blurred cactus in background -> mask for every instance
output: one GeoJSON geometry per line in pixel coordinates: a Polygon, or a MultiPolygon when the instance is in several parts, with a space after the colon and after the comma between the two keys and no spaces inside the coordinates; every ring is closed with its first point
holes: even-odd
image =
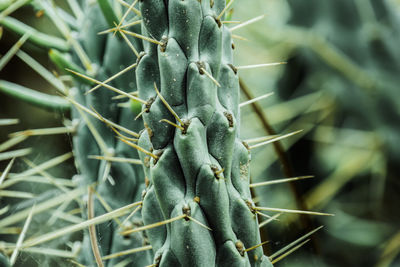
{"type": "MultiPolygon", "coordinates": [[[[314,257],[315,266],[398,266],[399,235],[397,226],[400,218],[396,209],[399,185],[397,179],[399,156],[398,148],[400,111],[398,87],[400,83],[398,75],[400,70],[398,46],[399,42],[399,1],[372,1],[368,0],[336,1],[295,1],[269,1],[269,5],[259,0],[254,6],[267,14],[265,24],[247,28],[257,42],[258,54],[276,58],[287,58],[288,65],[272,78],[255,80],[254,76],[241,77],[255,88],[266,84],[275,90],[278,104],[264,107],[264,112],[276,130],[285,131],[303,129],[302,133],[284,142],[291,160],[294,175],[312,174],[317,178],[295,184],[304,206],[309,209],[322,209],[335,214],[334,218],[317,217],[329,230],[317,238],[318,255],[314,257]]],[[[254,155],[253,166],[259,166],[267,161],[269,170],[253,167],[254,180],[280,176],[279,166],[266,158],[272,158],[274,152],[270,150],[254,155]]],[[[288,202],[280,197],[289,193],[286,187],[263,188],[259,195],[267,196],[264,200],[267,204],[288,202]]],[[[288,258],[285,262],[290,266],[308,265],[313,252],[288,258]]],[[[289,228],[284,223],[272,225],[277,227],[276,236],[287,239],[289,228]]],[[[249,115],[245,121],[250,121],[255,115],[249,115]]],[[[288,223],[294,220],[287,218],[288,223]]]]}

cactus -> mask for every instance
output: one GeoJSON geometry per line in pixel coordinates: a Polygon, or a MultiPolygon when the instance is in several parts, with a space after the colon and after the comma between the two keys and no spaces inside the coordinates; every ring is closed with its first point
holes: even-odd
{"type": "Polygon", "coordinates": [[[143,208],[143,219],[145,224],[152,224],[158,221],[169,220],[183,216],[185,218],[159,229],[147,231],[155,253],[155,264],[162,266],[171,266],[177,264],[183,266],[228,266],[232,264],[240,266],[269,266],[270,262],[263,254],[261,247],[247,250],[261,243],[258,227],[257,218],[249,188],[249,150],[239,137],[239,87],[237,73],[232,61],[233,44],[229,30],[221,21],[224,14],[225,1],[203,1],[191,0],[183,1],[171,0],[167,4],[162,1],[144,1],[140,5],[144,23],[142,33],[160,43],[145,45],[145,52],[140,56],[136,74],[140,99],[147,99],[147,104],[143,106],[143,118],[146,129],[140,133],[139,145],[148,151],[139,153],[145,167],[145,172],[150,182],[144,193],[143,208]]]}
{"type": "MultiPolygon", "coordinates": [[[[133,159],[137,158],[137,152],[116,139],[113,132],[104,123],[82,113],[82,107],[93,108],[101,114],[121,126],[133,132],[138,131],[143,127],[141,120],[132,120],[132,110],[125,108],[119,108],[120,101],[109,102],[116,94],[108,90],[101,88],[90,94],[85,93],[96,84],[79,76],[73,87],[63,92],[77,104],[72,105],[71,116],[75,132],[73,136],[75,163],[79,171],[74,180],[80,187],[86,187],[96,182],[97,197],[93,202],[93,216],[98,216],[133,202],[140,200],[140,194],[144,186],[142,167],[125,162],[116,162],[93,160],[88,156],[95,155],[133,159]]],[[[91,77],[100,80],[104,80],[117,72],[127,69],[134,73],[129,66],[136,61],[136,57],[131,52],[122,37],[117,38],[96,34],[108,27],[106,20],[101,14],[100,6],[89,1],[82,1],[80,9],[84,10],[77,33],[77,46],[82,46],[87,64],[82,60],[82,52],[69,48],[69,55],[64,53],[68,45],[60,46],[44,43],[43,46],[50,46],[49,56],[63,72],[66,67],[82,73],[86,66],[91,77]]],[[[97,226],[97,239],[102,255],[108,255],[125,250],[146,245],[146,238],[141,232],[128,239],[121,236],[118,232],[122,229],[143,225],[139,211],[130,221],[129,225],[122,225],[124,217],[115,222],[107,222],[97,226]]],[[[84,264],[90,264],[94,262],[89,233],[86,230],[80,255],[78,261],[84,264]]],[[[122,77],[118,77],[109,84],[130,92],[137,90],[133,74],[122,77]]],[[[130,260],[141,266],[149,263],[150,255],[147,251],[130,256],[130,260]]],[[[12,29],[16,28],[26,32],[30,29],[25,25],[11,18],[6,18],[3,24],[12,29]]],[[[38,10],[44,9],[50,17],[58,15],[45,0],[33,3],[38,10]]],[[[125,257],[119,257],[107,261],[107,266],[112,266],[125,257]]],[[[82,201],[83,218],[87,218],[88,207],[82,201]]],[[[141,50],[141,44],[130,37],[132,42],[141,50]]]]}
{"type": "MultiPolygon", "coordinates": [[[[114,132],[109,129],[106,124],[89,116],[85,121],[77,107],[72,109],[72,118],[77,121],[77,131],[73,139],[76,164],[79,170],[80,186],[86,186],[94,182],[98,182],[96,189],[98,193],[110,207],[105,207],[98,199],[94,204],[94,216],[98,216],[107,212],[140,200],[140,195],[144,185],[143,173],[140,166],[122,162],[98,161],[88,158],[88,155],[102,155],[114,157],[134,159],[138,157],[136,152],[114,137],[114,132]],[[103,141],[96,141],[95,136],[96,130],[103,141]],[[88,127],[89,122],[94,126],[95,130],[88,127]]],[[[83,49],[88,52],[88,56],[96,73],[93,77],[98,80],[104,80],[119,71],[127,69],[136,61],[136,56],[132,53],[122,37],[114,38],[110,35],[97,36],[97,32],[107,28],[106,18],[100,15],[101,11],[99,6],[83,1],[84,18],[79,35],[83,49]]],[[[121,126],[134,132],[138,131],[143,127],[141,120],[134,120],[130,108],[119,108],[117,100],[110,103],[110,99],[117,94],[104,88],[100,88],[89,94],[85,93],[91,88],[86,83],[81,83],[68,94],[83,106],[93,108],[103,116],[121,126]]],[[[121,228],[143,225],[139,211],[130,221],[131,225],[124,225],[120,222],[109,222],[98,225],[97,230],[97,238],[102,255],[108,255],[121,251],[146,245],[146,237],[140,233],[132,236],[128,239],[121,236],[119,232],[121,228]]],[[[134,77],[134,70],[130,70],[129,74],[115,79],[108,84],[120,88],[128,93],[136,90],[136,85],[134,77]]],[[[79,260],[82,264],[87,265],[94,262],[89,233],[85,232],[82,252],[79,260]]],[[[145,266],[149,261],[150,254],[143,252],[128,257],[139,266],[145,266]]],[[[113,266],[125,257],[108,260],[107,266],[113,266]]],[[[140,50],[142,45],[135,40],[129,40],[140,50]]]]}
{"type": "MultiPolygon", "coordinates": [[[[257,215],[263,215],[253,201],[250,186],[250,148],[240,135],[239,87],[238,68],[233,65],[233,44],[230,29],[225,25],[224,16],[234,1],[216,0],[205,1],[191,0],[150,0],[133,2],[114,5],[109,0],[88,1],[68,1],[76,18],[45,0],[19,1],[8,6],[0,16],[0,23],[6,28],[22,35],[14,50],[10,50],[38,71],[59,90],[63,97],[43,95],[7,81],[0,81],[0,90],[38,106],[63,112],[71,110],[72,123],[65,131],[73,134],[73,151],[75,163],[79,173],[73,179],[76,188],[60,195],[60,190],[51,190],[36,200],[40,208],[35,209],[34,201],[27,201],[6,214],[11,218],[0,226],[12,224],[17,217],[10,214],[20,212],[28,214],[26,208],[31,206],[31,214],[43,212],[44,203],[60,204],[70,196],[80,205],[83,221],[30,239],[22,243],[22,248],[34,246],[50,241],[57,247],[63,242],[78,240],[81,244],[78,255],[69,256],[76,262],[85,266],[104,265],[157,266],[272,266],[271,260],[286,250],[281,250],[271,258],[264,256],[257,215]],[[43,10],[61,32],[67,41],[40,32],[8,16],[14,6],[30,4],[38,10],[43,10]],[[19,48],[26,42],[48,50],[50,59],[59,67],[59,71],[74,78],[73,82],[64,84],[51,73],[40,67],[19,48]],[[115,98],[129,97],[131,108],[126,108],[127,102],[111,101],[115,98]],[[84,237],[76,239],[72,234],[83,229],[84,237]],[[139,157],[142,166],[132,165],[139,157]],[[104,30],[109,35],[97,35],[104,30]],[[128,217],[127,212],[137,206],[128,217]],[[61,236],[60,242],[54,239],[61,236]]],[[[264,210],[286,212],[282,209],[264,208],[264,210]]],[[[22,156],[30,151],[21,151],[22,156]]]]}

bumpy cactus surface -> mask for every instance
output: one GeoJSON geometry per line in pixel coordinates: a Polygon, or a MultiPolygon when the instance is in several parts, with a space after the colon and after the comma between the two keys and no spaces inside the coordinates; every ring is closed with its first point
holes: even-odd
{"type": "Polygon", "coordinates": [[[225,6],[225,1],[172,0],[167,2],[163,1],[142,1],[140,7],[143,18],[142,33],[151,38],[157,40],[159,44],[145,43],[145,51],[139,59],[136,75],[140,97],[147,100],[147,104],[143,106],[143,117],[146,129],[140,133],[139,145],[150,153],[139,153],[145,167],[146,176],[151,182],[144,193],[143,208],[143,218],[145,225],[183,216],[184,218],[160,228],[149,230],[148,235],[156,254],[154,263],[163,266],[256,266],[270,266],[269,260],[263,254],[261,247],[249,251],[245,250],[261,243],[259,233],[257,218],[249,188],[249,150],[241,140],[239,134],[239,88],[237,72],[232,63],[232,55],[233,45],[229,29],[221,22],[225,6]]]}

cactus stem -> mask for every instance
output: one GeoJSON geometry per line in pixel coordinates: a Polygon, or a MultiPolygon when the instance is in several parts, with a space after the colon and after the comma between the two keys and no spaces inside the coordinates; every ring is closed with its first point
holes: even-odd
{"type": "Polygon", "coordinates": [[[122,256],[129,255],[135,253],[152,249],[152,247],[151,245],[148,245],[141,247],[127,250],[118,252],[113,254],[112,254],[102,257],[103,260],[108,260],[114,258],[116,258],[122,256]]]}
{"type": "Polygon", "coordinates": [[[132,164],[138,165],[142,165],[142,162],[140,161],[141,160],[128,158],[118,157],[101,156],[97,155],[90,155],[87,157],[91,159],[104,160],[114,162],[120,162],[132,164]]]}
{"type": "Polygon", "coordinates": [[[76,129],[75,129],[72,127],[55,127],[53,128],[33,129],[16,132],[9,134],[9,137],[14,138],[12,137],[25,136],[37,136],[48,135],[61,134],[74,133],[76,129]]]}
{"type": "Polygon", "coordinates": [[[334,216],[334,214],[325,213],[308,211],[300,210],[283,209],[279,208],[261,207],[254,207],[255,210],[271,211],[276,212],[290,213],[301,214],[315,215],[326,216],[334,216]]]}
{"type": "Polygon", "coordinates": [[[265,15],[260,15],[262,16],[259,16],[244,22],[229,29],[232,33],[235,29],[236,30],[243,27],[247,26],[251,24],[259,21],[263,19],[264,17],[265,19],[265,15]]]}
{"type": "Polygon", "coordinates": [[[278,141],[289,137],[299,133],[303,131],[304,130],[299,130],[297,131],[280,136],[277,137],[266,141],[264,142],[259,143],[249,147],[251,149],[249,150],[262,146],[278,141]]]}
{"type": "MultiPolygon", "coordinates": [[[[137,65],[137,63],[134,63],[117,73],[112,76],[103,82],[105,84],[111,81],[120,76],[126,72],[136,67],[137,65]]],[[[86,94],[90,93],[99,88],[100,86],[101,88],[101,84],[99,84],[94,87],[86,92],[86,94]]]]}
{"type": "Polygon", "coordinates": [[[111,121],[101,116],[98,112],[94,111],[92,111],[89,109],[80,104],[71,98],[67,97],[66,98],[66,99],[79,109],[84,111],[94,117],[110,126],[112,126],[119,130],[120,130],[131,135],[135,137],[139,137],[139,134],[130,130],[111,121]]]}
{"type": "Polygon", "coordinates": [[[251,247],[244,250],[244,252],[247,252],[255,249],[259,247],[264,245],[265,244],[269,242],[270,241],[266,241],[261,243],[251,247]]]}
{"type": "MultiPolygon", "coordinates": [[[[102,261],[100,251],[98,245],[96,231],[96,229],[94,225],[90,225],[89,228],[89,232],[91,245],[94,257],[98,266],[99,267],[103,267],[104,265],[102,261]]],[[[93,219],[94,215],[93,198],[93,188],[90,186],[88,189],[88,220],[89,220],[93,219]]]]}
{"type": "Polygon", "coordinates": [[[263,182],[258,183],[250,184],[250,188],[275,184],[290,182],[300,180],[312,178],[314,178],[314,176],[301,176],[297,177],[287,178],[274,180],[263,182]]]}
{"type": "Polygon", "coordinates": [[[220,20],[224,14],[231,6],[234,2],[234,0],[231,0],[225,7],[221,12],[216,18],[216,20],[220,20]]]}
{"type": "Polygon", "coordinates": [[[12,165],[14,164],[15,158],[14,159],[13,157],[7,165],[0,178],[0,186],[1,186],[3,182],[6,178],[8,174],[11,169],[12,165]]]}
{"type": "Polygon", "coordinates": [[[154,159],[157,160],[158,158],[159,157],[154,154],[133,143],[125,140],[123,138],[119,137],[116,137],[120,140],[125,143],[141,152],[145,153],[145,154],[150,156],[154,159]]]}
{"type": "Polygon", "coordinates": [[[240,108],[247,105],[251,104],[258,101],[269,97],[273,95],[274,93],[272,92],[270,93],[268,93],[252,99],[241,103],[239,105],[240,108]]]}
{"type": "Polygon", "coordinates": [[[253,65],[239,66],[236,67],[237,70],[244,69],[251,69],[264,67],[268,67],[282,65],[287,64],[287,62],[276,62],[274,63],[257,64],[253,65]]]}
{"type": "Polygon", "coordinates": [[[155,82],[154,83],[154,87],[157,94],[166,107],[175,118],[180,124],[182,126],[186,125],[183,122],[172,108],[164,98],[159,91],[155,82]]]}
{"type": "Polygon", "coordinates": [[[150,229],[157,227],[174,222],[175,221],[180,220],[184,218],[188,218],[187,217],[186,213],[181,215],[177,216],[170,219],[165,220],[160,222],[155,223],[129,230],[122,232],[121,235],[128,235],[132,233],[138,232],[150,229]]]}
{"type": "Polygon", "coordinates": [[[18,239],[14,250],[10,258],[10,265],[13,266],[16,261],[18,254],[19,250],[21,247],[25,237],[27,231],[33,216],[35,208],[35,203],[32,207],[28,216],[23,227],[21,234],[20,234],[18,239]]]}
{"type": "Polygon", "coordinates": [[[307,239],[307,240],[303,242],[295,247],[291,249],[287,252],[283,254],[274,260],[271,261],[272,264],[274,264],[286,257],[301,247],[309,241],[311,240],[309,239],[307,239]]]}

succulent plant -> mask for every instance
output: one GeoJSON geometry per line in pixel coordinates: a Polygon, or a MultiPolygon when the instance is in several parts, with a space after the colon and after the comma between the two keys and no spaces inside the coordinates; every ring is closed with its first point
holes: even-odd
{"type": "Polygon", "coordinates": [[[164,227],[148,231],[150,240],[156,253],[155,264],[162,266],[171,266],[176,264],[184,266],[221,266],[236,265],[267,266],[271,264],[264,255],[261,247],[247,250],[261,243],[256,213],[249,186],[249,149],[239,137],[239,85],[237,71],[232,62],[233,45],[229,29],[222,22],[225,10],[225,1],[181,1],[173,0],[166,3],[162,1],[143,1],[140,6],[144,22],[142,33],[149,38],[156,40],[159,44],[148,44],[140,58],[136,73],[140,98],[147,100],[147,104],[143,106],[143,117],[146,130],[141,132],[138,144],[147,151],[139,153],[145,167],[146,176],[150,180],[143,202],[143,217],[145,225],[159,221],[185,218],[164,227]]]}

